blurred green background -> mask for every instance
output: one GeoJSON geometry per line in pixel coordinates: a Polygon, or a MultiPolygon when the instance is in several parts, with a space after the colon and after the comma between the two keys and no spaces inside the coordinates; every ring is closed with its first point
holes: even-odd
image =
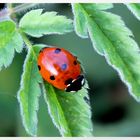
{"type": "MultiPolygon", "coordinates": [[[[43,36],[42,38],[36,39],[30,38],[32,41],[32,43],[44,43],[49,45],[53,45],[65,48],[73,53],[78,56],[84,67],[86,72],[86,77],[89,83],[90,90],[89,91],[90,98],[92,111],[92,118],[94,130],[94,136],[140,136],[140,105],[132,98],[128,92],[127,88],[121,81],[117,73],[109,66],[104,58],[95,52],[89,39],[82,39],[73,32],[63,35],[55,35],[43,36]]],[[[20,115],[19,106],[16,98],[18,90],[20,86],[20,82],[24,60],[26,56],[26,50],[25,48],[21,54],[16,54],[12,64],[6,69],[0,70],[0,136],[28,136],[25,131],[22,124],[20,115]]],[[[38,136],[60,136],[58,131],[53,124],[48,113],[46,105],[42,96],[40,99],[40,108],[38,114],[38,136]]],[[[121,4],[114,4],[114,8],[109,10],[110,11],[119,15],[122,17],[126,24],[132,31],[138,44],[140,45],[140,23],[128,10],[125,5],[121,4]]],[[[60,14],[65,15],[70,18],[74,18],[73,17],[70,4],[40,4],[34,8],[42,8],[46,11],[56,11],[60,14]]],[[[17,14],[17,22],[20,18],[26,11],[17,14]]]]}

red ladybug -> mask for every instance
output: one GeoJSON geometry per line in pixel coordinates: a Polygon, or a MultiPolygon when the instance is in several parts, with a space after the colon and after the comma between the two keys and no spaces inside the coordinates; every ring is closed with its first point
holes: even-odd
{"type": "Polygon", "coordinates": [[[59,89],[64,90],[67,92],[75,92],[81,89],[85,82],[85,81],[84,77],[82,73],[80,63],[77,61],[77,57],[73,56],[71,53],[66,50],[62,48],[50,47],[44,47],[40,52],[38,58],[38,67],[41,74],[44,80],[51,84],[55,87],[59,89]]]}

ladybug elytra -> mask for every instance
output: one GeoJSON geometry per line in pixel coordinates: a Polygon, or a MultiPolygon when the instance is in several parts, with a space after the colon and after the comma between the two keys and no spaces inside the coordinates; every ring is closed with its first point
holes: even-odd
{"type": "Polygon", "coordinates": [[[38,58],[38,66],[40,73],[45,81],[46,81],[51,84],[55,87],[59,89],[64,90],[67,92],[75,92],[81,89],[85,82],[84,76],[83,76],[80,64],[75,56],[73,55],[68,51],[62,48],[52,47],[44,47],[40,52],[38,58]]]}

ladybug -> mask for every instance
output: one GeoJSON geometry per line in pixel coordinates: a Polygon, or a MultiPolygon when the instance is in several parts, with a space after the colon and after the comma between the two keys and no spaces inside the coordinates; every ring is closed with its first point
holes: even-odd
{"type": "Polygon", "coordinates": [[[38,66],[40,73],[44,80],[51,84],[55,87],[61,90],[65,90],[67,92],[75,92],[81,89],[85,82],[85,79],[82,73],[82,70],[80,64],[77,59],[77,57],[73,55],[68,51],[62,48],[52,47],[44,47],[44,48],[40,50],[38,58],[38,66]]]}

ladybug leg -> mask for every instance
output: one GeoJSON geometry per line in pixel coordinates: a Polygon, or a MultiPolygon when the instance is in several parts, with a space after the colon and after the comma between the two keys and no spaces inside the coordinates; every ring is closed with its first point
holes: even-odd
{"type": "Polygon", "coordinates": [[[83,98],[85,102],[89,105],[90,105],[90,102],[89,97],[88,99],[85,95],[83,98]]]}
{"type": "Polygon", "coordinates": [[[77,56],[74,56],[76,60],[77,63],[80,64],[82,63],[79,61],[77,56]]]}
{"type": "Polygon", "coordinates": [[[82,63],[78,60],[76,61],[80,64],[82,63]]]}
{"type": "Polygon", "coordinates": [[[40,65],[39,64],[38,66],[39,72],[41,69],[40,65]]]}

